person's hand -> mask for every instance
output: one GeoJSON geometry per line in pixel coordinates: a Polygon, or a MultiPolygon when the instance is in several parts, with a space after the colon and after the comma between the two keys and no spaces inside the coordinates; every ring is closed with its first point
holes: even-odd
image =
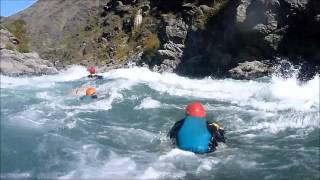
{"type": "Polygon", "coordinates": [[[217,129],[217,134],[216,132],[217,136],[217,141],[225,143],[226,140],[225,135],[225,130],[224,129],[220,127],[220,128],[217,129]]]}

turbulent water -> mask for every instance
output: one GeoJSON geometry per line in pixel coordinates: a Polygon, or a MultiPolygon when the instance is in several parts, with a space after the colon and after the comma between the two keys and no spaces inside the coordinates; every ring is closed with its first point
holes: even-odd
{"type": "Polygon", "coordinates": [[[105,78],[101,80],[90,80],[85,77],[87,73],[85,67],[75,66],[56,75],[39,77],[17,78],[1,76],[1,178],[6,179],[14,178],[39,179],[49,178],[56,179],[230,179],[320,179],[320,137],[319,102],[319,76],[299,86],[295,78],[282,79],[276,76],[250,81],[226,79],[218,80],[207,78],[199,80],[180,77],[174,74],[158,74],[143,68],[119,69],[102,74],[105,78]],[[218,150],[213,153],[200,155],[180,150],[173,146],[167,136],[168,131],[175,122],[184,117],[184,108],[190,102],[196,100],[202,102],[207,110],[208,120],[215,121],[227,129],[227,143],[219,146],[218,150]],[[84,91],[80,89],[90,86],[97,87],[98,99],[80,101],[79,97],[84,91]]]}

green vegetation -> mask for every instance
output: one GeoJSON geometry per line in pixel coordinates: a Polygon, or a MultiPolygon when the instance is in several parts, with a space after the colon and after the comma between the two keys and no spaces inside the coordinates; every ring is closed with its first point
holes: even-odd
{"type": "Polygon", "coordinates": [[[19,44],[17,46],[17,50],[20,52],[25,53],[30,52],[30,50],[28,46],[28,38],[26,36],[26,30],[25,26],[26,24],[24,20],[19,19],[17,20],[16,20],[7,25],[7,29],[19,40],[19,44]]]}
{"type": "Polygon", "coordinates": [[[5,45],[5,49],[12,50],[12,51],[15,50],[14,46],[12,44],[8,43],[5,45]]]}
{"type": "Polygon", "coordinates": [[[145,57],[147,58],[151,58],[155,53],[158,48],[159,48],[160,44],[160,43],[159,39],[157,35],[158,34],[152,33],[150,34],[145,38],[143,43],[144,47],[144,52],[143,52],[145,57]]]}

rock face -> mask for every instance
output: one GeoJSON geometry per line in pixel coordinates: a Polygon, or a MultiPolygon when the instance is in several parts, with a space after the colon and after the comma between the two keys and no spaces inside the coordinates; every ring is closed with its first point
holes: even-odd
{"type": "MultiPolygon", "coordinates": [[[[288,57],[293,63],[299,63],[301,59],[316,66],[320,65],[320,0],[221,0],[217,1],[201,0],[138,0],[88,0],[84,1],[72,0],[62,0],[56,1],[38,0],[33,6],[11,17],[4,19],[2,24],[6,25],[14,20],[21,19],[25,21],[31,48],[39,53],[42,58],[57,60],[55,64],[62,67],[68,64],[81,63],[83,59],[88,60],[85,64],[113,67],[123,64],[137,54],[144,53],[145,59],[137,65],[147,65],[152,69],[159,72],[176,72],[182,75],[202,77],[212,75],[219,77],[232,76],[237,78],[257,77],[249,73],[239,76],[234,74],[241,73],[236,70],[228,71],[243,62],[262,61],[266,59],[272,60],[276,57],[288,57]],[[157,37],[152,39],[147,37],[157,37]],[[156,42],[160,41],[160,46],[156,42]]],[[[265,73],[252,73],[262,75],[265,73]]]]}
{"type": "Polygon", "coordinates": [[[261,0],[257,1],[249,0],[241,0],[236,12],[236,21],[235,26],[238,31],[236,32],[239,38],[247,49],[246,54],[251,49],[255,49],[256,53],[250,53],[257,56],[271,57],[275,55],[280,54],[287,56],[294,55],[299,55],[304,57],[311,61],[319,61],[319,53],[320,23],[316,18],[319,13],[319,1],[311,0],[303,0],[299,1],[293,0],[261,0]]]}
{"type": "Polygon", "coordinates": [[[243,63],[238,63],[240,64],[236,67],[230,70],[229,71],[231,77],[237,79],[254,79],[259,77],[266,76],[273,72],[273,69],[268,65],[262,62],[258,61],[253,61],[249,62],[247,61],[243,63]]]}
{"type": "Polygon", "coordinates": [[[19,40],[15,37],[7,30],[2,27],[0,27],[0,49],[8,49],[15,50],[17,49],[16,45],[19,44],[19,40]]]}
{"type": "Polygon", "coordinates": [[[7,49],[2,49],[0,50],[1,54],[1,65],[0,70],[1,74],[10,76],[29,75],[35,75],[52,74],[57,73],[57,71],[49,61],[41,59],[37,53],[20,53],[16,51],[6,50],[7,49]]]}
{"type": "Polygon", "coordinates": [[[182,62],[179,67],[181,73],[196,76],[206,76],[214,74],[224,76],[229,74],[228,70],[234,67],[239,63],[246,61],[269,59],[279,56],[289,57],[295,63],[300,63],[295,60],[302,59],[319,66],[320,62],[320,1],[312,0],[303,0],[299,1],[293,0],[238,0],[234,1],[227,1],[221,10],[213,17],[208,22],[204,29],[189,29],[188,36],[182,62]],[[194,67],[198,67],[196,71],[194,67]]]}
{"type": "MultiPolygon", "coordinates": [[[[71,49],[71,47],[67,47],[66,41],[71,41],[71,37],[75,35],[83,25],[90,13],[95,8],[99,6],[99,0],[87,0],[83,1],[73,0],[55,0],[51,1],[43,0],[39,0],[28,8],[14,15],[4,19],[3,24],[5,26],[16,20],[23,20],[26,24],[26,36],[29,37],[29,46],[32,51],[37,51],[41,56],[47,59],[57,59],[66,58],[67,55],[63,56],[63,54],[68,54],[67,48],[71,49]]],[[[79,47],[82,41],[72,42],[79,47]]]]}
{"type": "Polygon", "coordinates": [[[165,72],[163,71],[171,72],[175,71],[182,58],[185,45],[185,41],[187,36],[187,31],[188,27],[184,21],[180,18],[177,19],[169,16],[164,16],[161,23],[159,30],[161,45],[159,49],[157,50],[156,55],[153,60],[152,65],[153,70],[160,72],[165,72]]]}
{"type": "Polygon", "coordinates": [[[0,34],[1,39],[0,44],[1,63],[0,70],[1,74],[10,76],[29,75],[33,75],[52,74],[57,73],[56,68],[48,61],[40,58],[38,54],[34,52],[35,53],[21,53],[17,51],[17,45],[19,45],[19,40],[14,36],[5,28],[1,27],[0,34]]]}

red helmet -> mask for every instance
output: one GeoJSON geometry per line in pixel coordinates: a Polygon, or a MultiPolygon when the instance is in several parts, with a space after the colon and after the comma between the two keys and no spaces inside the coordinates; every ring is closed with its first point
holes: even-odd
{"type": "Polygon", "coordinates": [[[87,71],[89,71],[90,74],[95,74],[96,72],[96,71],[95,67],[89,67],[88,66],[87,71]]]}
{"type": "Polygon", "coordinates": [[[188,116],[191,116],[203,118],[206,117],[205,109],[204,109],[203,105],[199,102],[193,102],[189,104],[188,105],[186,108],[186,112],[184,113],[188,116]]]}

